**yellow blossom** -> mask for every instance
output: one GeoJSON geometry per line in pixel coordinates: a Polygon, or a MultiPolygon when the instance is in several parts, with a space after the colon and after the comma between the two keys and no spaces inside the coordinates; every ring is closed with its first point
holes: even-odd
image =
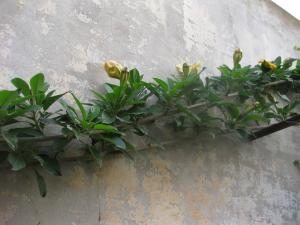
{"type": "Polygon", "coordinates": [[[190,73],[197,74],[201,71],[201,64],[197,63],[189,65],[185,63],[183,64],[177,64],[176,67],[177,72],[181,75],[186,76],[190,74],[190,73]],[[187,70],[185,69],[186,67],[187,69],[187,70]],[[184,72],[187,71],[187,73],[184,72]]]}
{"type": "Polygon", "coordinates": [[[268,61],[264,59],[258,62],[261,64],[261,65],[263,69],[274,71],[277,67],[277,65],[268,61]]]}
{"type": "Polygon", "coordinates": [[[201,64],[197,63],[199,64],[192,64],[190,67],[190,72],[193,72],[197,74],[200,72],[201,68],[201,64]]]}
{"type": "Polygon", "coordinates": [[[117,79],[121,80],[120,79],[122,78],[122,74],[124,69],[123,66],[116,62],[112,60],[111,60],[104,62],[104,68],[109,77],[117,79]]]}
{"type": "Polygon", "coordinates": [[[176,67],[177,72],[180,74],[184,73],[183,72],[183,69],[181,64],[177,64],[176,67]]]}

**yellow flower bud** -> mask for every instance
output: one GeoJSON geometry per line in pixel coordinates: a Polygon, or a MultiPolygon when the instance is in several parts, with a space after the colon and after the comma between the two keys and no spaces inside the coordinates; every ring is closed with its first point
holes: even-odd
{"type": "Polygon", "coordinates": [[[262,69],[267,71],[269,70],[274,71],[277,67],[277,65],[266,60],[262,60],[258,62],[261,64],[262,68],[262,69]]]}
{"type": "Polygon", "coordinates": [[[104,62],[104,68],[109,77],[117,79],[121,80],[120,79],[122,78],[123,68],[124,70],[123,66],[116,62],[112,60],[111,60],[104,62]]]}
{"type": "Polygon", "coordinates": [[[181,64],[177,64],[176,67],[177,72],[180,74],[184,73],[183,72],[183,68],[181,64]]]}
{"type": "Polygon", "coordinates": [[[233,58],[234,67],[237,67],[239,64],[243,56],[242,50],[239,48],[238,48],[234,51],[233,58]]]}
{"type": "Polygon", "coordinates": [[[192,64],[190,67],[190,72],[192,72],[196,74],[198,74],[201,70],[201,64],[197,63],[198,64],[192,64]]]}
{"type": "Polygon", "coordinates": [[[177,64],[176,67],[177,72],[182,76],[187,76],[191,73],[196,74],[200,73],[201,69],[201,64],[197,63],[190,65],[189,65],[186,63],[182,64],[177,64]]]}

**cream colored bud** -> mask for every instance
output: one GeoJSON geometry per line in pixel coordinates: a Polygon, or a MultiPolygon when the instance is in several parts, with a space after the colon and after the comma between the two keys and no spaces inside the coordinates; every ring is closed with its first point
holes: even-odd
{"type": "Polygon", "coordinates": [[[116,62],[112,60],[111,60],[104,62],[104,68],[109,77],[113,78],[118,79],[120,80],[122,77],[123,66],[116,62]]]}

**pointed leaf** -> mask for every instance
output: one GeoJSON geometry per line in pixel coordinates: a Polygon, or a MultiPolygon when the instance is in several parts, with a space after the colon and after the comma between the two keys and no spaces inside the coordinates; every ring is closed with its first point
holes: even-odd
{"type": "Polygon", "coordinates": [[[14,102],[18,97],[18,93],[16,91],[2,90],[0,92],[0,107],[9,106],[11,102],[14,102]]]}
{"type": "Polygon", "coordinates": [[[46,110],[54,103],[64,95],[69,92],[65,92],[65,93],[53,96],[46,97],[43,102],[42,105],[43,105],[43,109],[46,110]]]}
{"type": "Polygon", "coordinates": [[[37,95],[39,91],[44,91],[45,86],[44,79],[44,75],[42,73],[38,73],[40,74],[37,74],[31,78],[30,83],[31,90],[33,95],[37,95]]]}
{"type": "Polygon", "coordinates": [[[72,93],[71,94],[73,97],[82,115],[83,120],[86,120],[87,116],[86,110],[85,110],[83,105],[77,97],[72,93]]]}
{"type": "Polygon", "coordinates": [[[112,139],[111,137],[111,142],[117,147],[121,149],[126,149],[126,145],[122,138],[118,137],[113,137],[112,139]]]}
{"type": "Polygon", "coordinates": [[[106,112],[104,111],[102,114],[101,119],[102,117],[102,122],[106,124],[110,124],[114,122],[116,118],[110,115],[106,112]]]}
{"type": "Polygon", "coordinates": [[[45,155],[34,155],[33,157],[40,163],[42,167],[46,169],[50,174],[56,176],[62,176],[60,166],[58,160],[54,158],[50,158],[49,156],[45,155]]]}
{"type": "Polygon", "coordinates": [[[168,84],[164,81],[158,78],[153,78],[153,81],[154,79],[165,92],[168,91],[168,84]]]}
{"type": "Polygon", "coordinates": [[[95,148],[94,146],[90,146],[89,149],[90,152],[93,157],[100,168],[102,167],[102,159],[100,151],[95,148]]]}
{"type": "Polygon", "coordinates": [[[7,159],[8,159],[9,162],[12,166],[12,170],[17,171],[18,171],[26,167],[26,163],[24,159],[21,154],[19,154],[15,152],[10,152],[7,159]]]}
{"type": "Polygon", "coordinates": [[[117,128],[114,127],[109,125],[103,124],[96,124],[95,126],[94,124],[94,129],[98,130],[102,130],[106,132],[115,133],[120,133],[117,128]]]}
{"type": "Polygon", "coordinates": [[[39,190],[41,197],[45,197],[47,193],[47,189],[45,181],[43,177],[39,174],[37,170],[33,170],[35,171],[36,179],[38,184],[39,190]]]}
{"type": "Polygon", "coordinates": [[[15,78],[11,80],[12,84],[25,96],[30,96],[31,92],[30,94],[30,88],[26,81],[22,80],[24,79],[19,78],[15,78]]]}
{"type": "Polygon", "coordinates": [[[4,139],[11,149],[15,151],[17,148],[18,140],[16,134],[17,133],[11,132],[8,130],[1,129],[1,134],[4,139]]]}

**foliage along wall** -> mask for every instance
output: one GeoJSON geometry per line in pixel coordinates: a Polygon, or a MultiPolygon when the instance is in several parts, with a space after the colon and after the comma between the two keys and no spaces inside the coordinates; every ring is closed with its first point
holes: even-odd
{"type": "Polygon", "coordinates": [[[85,153],[81,157],[88,159],[93,158],[101,168],[103,158],[110,153],[118,151],[123,153],[129,158],[133,159],[138,152],[128,138],[128,134],[146,137],[153,140],[152,135],[148,133],[146,125],[161,117],[171,117],[169,124],[177,131],[184,132],[191,129],[194,133],[204,132],[213,136],[235,133],[242,138],[249,139],[254,139],[258,129],[280,121],[284,121],[298,114],[294,111],[299,103],[297,95],[299,91],[300,69],[300,59],[278,57],[272,61],[262,60],[256,65],[242,66],[241,62],[243,54],[239,48],[233,53],[233,66],[221,65],[218,69],[221,75],[211,76],[201,80],[200,75],[205,69],[199,64],[185,64],[176,66],[178,72],[176,76],[170,76],[165,80],[155,78],[147,83],[137,69],[129,69],[113,61],[107,61],[103,66],[109,76],[118,80],[119,84],[106,83],[104,93],[93,91],[94,98],[89,102],[83,102],[74,95],[71,90],[64,93],[54,94],[60,90],[52,90],[46,82],[43,73],[36,74],[27,82],[20,78],[15,78],[10,81],[15,88],[11,90],[0,90],[0,97],[1,112],[0,116],[2,143],[6,147],[6,151],[1,151],[1,162],[6,166],[8,162],[14,172],[30,166],[36,177],[41,196],[45,196],[47,192],[46,183],[39,171],[40,166],[54,176],[61,176],[60,165],[62,161],[65,146],[75,140],[85,146],[85,153]],[[50,124],[59,127],[60,131],[59,135],[49,136],[45,135],[45,131],[50,124]],[[38,143],[51,141],[51,146],[48,150],[40,149],[38,143]],[[74,101],[73,105],[63,100],[64,95],[71,95],[74,101]],[[62,106],[56,111],[49,109],[54,103],[58,103],[62,106]]]}

